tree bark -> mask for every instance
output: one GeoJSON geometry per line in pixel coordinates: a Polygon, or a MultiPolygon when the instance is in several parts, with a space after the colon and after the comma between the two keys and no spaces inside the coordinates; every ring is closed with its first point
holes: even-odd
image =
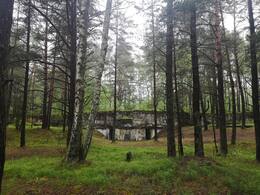
{"type": "Polygon", "coordinates": [[[36,79],[35,73],[35,69],[36,69],[35,65],[33,65],[31,76],[31,98],[30,102],[31,106],[30,105],[31,113],[31,128],[33,128],[34,124],[34,110],[35,94],[35,90],[34,92],[36,79]]]}
{"type": "Polygon", "coordinates": [[[117,2],[117,6],[116,23],[116,37],[115,50],[115,54],[114,71],[114,101],[113,120],[112,137],[112,142],[115,142],[116,123],[117,117],[117,77],[118,59],[118,47],[119,29],[119,21],[118,0],[117,2]]]}
{"type": "Polygon", "coordinates": [[[69,96],[68,125],[67,142],[68,146],[71,138],[71,134],[73,127],[75,110],[76,86],[76,76],[77,56],[77,0],[70,0],[72,1],[67,1],[68,12],[69,18],[70,39],[70,63],[69,67],[70,75],[69,96]]]}
{"type": "Polygon", "coordinates": [[[55,76],[56,70],[55,66],[56,60],[56,45],[55,43],[54,53],[53,57],[54,57],[53,61],[53,65],[51,74],[51,78],[49,92],[48,102],[47,113],[47,129],[49,130],[51,125],[51,121],[52,109],[54,93],[55,81],[55,76]]]}
{"type": "Polygon", "coordinates": [[[236,114],[237,116],[236,109],[236,100],[235,85],[232,73],[232,67],[228,45],[226,38],[226,32],[225,28],[223,12],[221,4],[221,2],[219,2],[220,4],[220,10],[222,23],[223,29],[223,36],[226,42],[225,43],[225,49],[227,58],[228,68],[228,74],[230,82],[231,91],[232,99],[232,135],[231,144],[235,145],[236,143],[236,114]]]}
{"type": "Polygon", "coordinates": [[[154,7],[154,0],[152,0],[152,52],[153,70],[153,100],[154,118],[154,133],[155,131],[154,140],[156,141],[158,140],[157,123],[157,90],[156,73],[156,60],[155,37],[155,30],[154,7]]]}
{"type": "Polygon", "coordinates": [[[215,110],[216,106],[215,108],[216,102],[215,104],[216,97],[215,99],[214,95],[215,94],[211,95],[211,118],[212,122],[213,138],[215,148],[215,152],[218,153],[218,149],[216,136],[216,132],[215,121],[216,121],[215,110]]]}
{"type": "Polygon", "coordinates": [[[1,195],[3,173],[4,171],[5,157],[6,135],[6,131],[8,116],[7,100],[8,88],[8,75],[9,69],[7,61],[8,54],[9,50],[9,46],[11,30],[12,23],[13,5],[13,0],[3,0],[1,1],[0,2],[0,27],[1,25],[0,32],[0,193],[1,195]]]}
{"type": "Polygon", "coordinates": [[[94,92],[92,102],[92,106],[87,125],[83,128],[83,130],[82,135],[83,135],[81,147],[81,160],[85,160],[88,154],[91,143],[94,130],[95,120],[98,109],[100,103],[101,87],[101,79],[103,74],[108,46],[108,38],[109,32],[110,22],[112,7],[112,0],[107,0],[105,15],[103,27],[103,33],[102,37],[101,50],[100,57],[101,61],[98,64],[98,66],[95,74],[94,88],[94,92]]]}
{"type": "Polygon", "coordinates": [[[183,139],[182,130],[182,126],[180,112],[179,94],[178,91],[177,73],[177,65],[176,46],[176,42],[174,36],[173,38],[174,41],[173,45],[174,63],[173,61],[174,74],[175,92],[176,110],[178,129],[178,152],[180,157],[182,157],[184,154],[183,144],[182,139],[183,139]]]}
{"type": "Polygon", "coordinates": [[[173,101],[173,95],[174,97],[173,90],[173,0],[168,0],[167,3],[167,22],[166,49],[166,105],[167,125],[167,145],[168,157],[175,157],[176,155],[175,137],[174,126],[174,122],[173,101]]]}
{"type": "Polygon", "coordinates": [[[191,7],[191,11],[190,32],[190,43],[191,47],[192,63],[193,83],[193,115],[194,129],[195,149],[195,156],[203,157],[204,155],[203,139],[201,123],[200,108],[200,88],[199,67],[198,63],[197,44],[197,33],[196,26],[197,16],[196,11],[197,13],[195,2],[192,2],[191,7]]]}
{"type": "Polygon", "coordinates": [[[220,151],[222,155],[227,155],[228,151],[227,144],[226,123],[225,108],[224,89],[223,69],[222,52],[222,50],[221,45],[222,47],[221,39],[220,20],[220,15],[219,17],[220,9],[220,5],[218,0],[216,0],[215,3],[215,18],[216,22],[215,26],[216,40],[216,57],[215,55],[217,67],[218,87],[218,92],[219,112],[219,116],[220,136],[220,151]]]}
{"type": "Polygon", "coordinates": [[[259,103],[259,94],[258,89],[259,91],[258,76],[257,58],[256,51],[256,41],[255,22],[253,10],[252,0],[248,0],[248,10],[250,29],[250,44],[251,64],[252,84],[252,93],[253,109],[253,113],[255,129],[256,149],[256,159],[259,163],[260,161],[260,122],[259,103]]]}
{"type": "Polygon", "coordinates": [[[65,70],[64,84],[63,97],[63,105],[62,103],[63,111],[62,109],[63,122],[62,129],[63,133],[65,133],[67,124],[67,113],[68,97],[68,79],[69,81],[68,77],[67,72],[68,74],[68,69],[66,65],[65,70]]]}
{"type": "Polygon", "coordinates": [[[82,161],[81,150],[81,141],[82,129],[84,121],[83,115],[84,113],[84,109],[85,87],[85,79],[86,69],[87,47],[87,38],[89,22],[89,14],[90,0],[82,0],[84,1],[79,1],[79,5],[81,13],[79,20],[79,24],[80,24],[78,29],[79,33],[79,40],[80,44],[79,47],[79,51],[77,63],[76,86],[76,90],[75,111],[74,120],[72,128],[70,141],[67,156],[67,161],[70,162],[82,161]]]}
{"type": "Polygon", "coordinates": [[[27,104],[28,92],[29,78],[29,74],[30,56],[30,47],[31,29],[31,0],[27,0],[28,4],[27,23],[27,32],[26,51],[26,59],[25,70],[24,85],[23,98],[22,115],[22,119],[20,127],[20,147],[25,147],[25,131],[27,115],[27,104]]]}
{"type": "MultiPolygon", "coordinates": [[[[49,20],[45,19],[45,29],[44,46],[44,89],[43,94],[42,111],[42,129],[47,129],[48,127],[48,113],[47,109],[48,103],[48,30],[49,32],[48,25],[48,21],[49,20]]],[[[48,1],[46,1],[46,17],[48,17],[48,1]]]]}
{"type": "Polygon", "coordinates": [[[242,107],[242,116],[241,120],[242,124],[241,128],[244,129],[246,126],[246,108],[245,101],[244,90],[242,84],[241,78],[240,75],[241,73],[239,63],[237,47],[237,38],[236,21],[236,2],[234,2],[234,11],[233,15],[234,21],[234,51],[235,65],[236,69],[237,79],[240,95],[242,107]]]}
{"type": "Polygon", "coordinates": [[[206,110],[204,104],[203,95],[202,94],[202,90],[200,90],[200,102],[202,114],[204,129],[204,131],[207,131],[208,129],[208,123],[206,114],[206,110]]]}

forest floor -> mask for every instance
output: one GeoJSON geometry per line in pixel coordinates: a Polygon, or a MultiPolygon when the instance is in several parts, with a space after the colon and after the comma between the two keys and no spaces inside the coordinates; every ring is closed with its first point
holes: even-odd
{"type": "MultiPolygon", "coordinates": [[[[63,161],[65,153],[65,137],[59,128],[53,128],[49,131],[37,128],[27,129],[27,147],[23,149],[19,149],[19,133],[10,125],[7,134],[7,159],[5,169],[4,186],[4,190],[3,194],[59,194],[63,195],[76,194],[171,194],[260,194],[260,165],[255,162],[255,155],[254,132],[252,128],[242,130],[238,128],[238,142],[236,146],[229,145],[229,153],[227,157],[223,157],[216,154],[214,148],[212,130],[204,132],[205,151],[206,157],[202,159],[193,157],[193,131],[192,127],[188,127],[184,128],[185,157],[181,159],[180,158],[170,159],[166,158],[166,141],[165,137],[161,137],[158,142],[153,141],[127,142],[117,142],[114,144],[97,134],[94,137],[93,142],[87,163],[72,166],[66,165],[63,161]],[[130,151],[134,154],[132,162],[126,162],[126,153],[130,151]]],[[[232,132],[228,129],[229,139],[232,132]]]]}

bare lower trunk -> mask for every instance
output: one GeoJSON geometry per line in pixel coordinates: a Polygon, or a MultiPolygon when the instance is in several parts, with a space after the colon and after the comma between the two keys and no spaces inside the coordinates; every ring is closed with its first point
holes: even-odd
{"type": "MultiPolygon", "coordinates": [[[[225,49],[227,57],[228,67],[228,74],[230,82],[231,91],[232,97],[232,137],[231,142],[233,145],[236,144],[236,100],[235,85],[232,73],[232,66],[231,62],[229,49],[228,47],[228,43],[226,42],[226,44],[225,45],[225,49]]],[[[225,40],[226,41],[226,30],[225,32],[224,18],[221,3],[220,1],[220,7],[221,17],[223,28],[223,36],[225,40]]]]}
{"type": "Polygon", "coordinates": [[[56,72],[55,67],[55,53],[54,55],[54,60],[53,64],[54,64],[52,68],[51,80],[50,84],[50,88],[48,100],[47,115],[47,129],[50,129],[51,123],[52,108],[54,93],[55,76],[55,70],[56,72]]]}
{"type": "MultiPolygon", "coordinates": [[[[48,30],[48,22],[46,19],[45,24],[45,29],[44,52],[44,89],[43,94],[42,111],[42,129],[47,129],[48,127],[48,113],[47,109],[48,101],[47,103],[48,95],[48,30]]],[[[46,15],[48,18],[48,4],[46,7],[46,15]]],[[[45,2],[48,3],[48,1],[45,2]]]]}
{"type": "Polygon", "coordinates": [[[236,69],[237,79],[239,90],[241,100],[242,108],[242,115],[241,120],[242,124],[242,128],[243,130],[246,126],[246,108],[245,101],[244,90],[242,84],[241,78],[240,75],[241,73],[239,64],[237,47],[237,38],[236,21],[236,4],[234,1],[234,11],[233,15],[234,21],[234,51],[235,65],[236,69]]]}
{"type": "Polygon", "coordinates": [[[67,124],[67,111],[68,97],[67,99],[68,95],[68,83],[67,66],[65,69],[65,77],[63,96],[63,105],[62,103],[63,111],[62,109],[63,122],[62,129],[63,133],[65,133],[67,124]]]}
{"type": "Polygon", "coordinates": [[[166,46],[166,105],[167,125],[167,145],[168,157],[175,157],[176,155],[175,137],[174,126],[173,98],[173,74],[172,76],[173,70],[173,19],[173,0],[168,0],[167,3],[167,25],[166,46]]]}
{"type": "Polygon", "coordinates": [[[36,68],[34,64],[32,70],[31,76],[32,74],[31,81],[31,101],[30,99],[31,108],[30,106],[31,112],[31,128],[33,128],[34,124],[34,105],[35,99],[34,101],[35,97],[35,91],[34,93],[35,85],[35,79],[36,81],[35,74],[35,68],[36,68]]]}
{"type": "Polygon", "coordinates": [[[218,153],[218,149],[216,135],[215,120],[216,122],[215,109],[215,99],[213,96],[211,99],[211,114],[212,126],[213,136],[213,140],[215,148],[215,152],[218,153]]]}
{"type": "Polygon", "coordinates": [[[29,75],[29,68],[30,60],[29,56],[30,52],[30,46],[31,28],[31,8],[30,3],[31,5],[31,0],[28,0],[28,4],[27,23],[27,32],[26,51],[26,59],[25,72],[24,85],[23,98],[22,115],[22,119],[20,127],[20,134],[21,132],[20,141],[20,147],[24,147],[25,145],[25,130],[27,115],[27,101],[28,93],[29,75]]]}
{"type": "Polygon", "coordinates": [[[219,111],[219,115],[220,135],[220,151],[222,155],[227,155],[228,150],[227,145],[226,123],[225,108],[224,89],[223,70],[222,52],[221,43],[220,17],[219,15],[220,11],[220,7],[219,0],[215,0],[215,14],[216,26],[215,24],[216,30],[215,28],[216,36],[216,61],[217,67],[218,87],[218,95],[219,111]]]}
{"type": "Polygon", "coordinates": [[[155,30],[154,7],[154,0],[152,0],[152,40],[152,51],[153,69],[153,99],[154,123],[154,133],[155,131],[154,140],[156,141],[158,140],[157,125],[157,96],[156,91],[157,93],[156,72],[156,65],[155,42],[155,30]]]}
{"type": "Polygon", "coordinates": [[[5,159],[6,134],[6,129],[8,117],[8,110],[7,106],[8,98],[8,76],[9,68],[7,62],[8,53],[9,49],[9,45],[11,30],[12,21],[13,5],[13,1],[11,0],[4,0],[0,2],[0,27],[1,25],[0,32],[0,195],[1,193],[2,185],[2,181],[4,169],[5,159]]]}
{"type": "Polygon", "coordinates": [[[69,68],[70,72],[69,97],[68,123],[67,142],[68,146],[71,138],[72,127],[73,128],[75,110],[76,86],[76,77],[77,57],[77,0],[70,0],[72,1],[67,1],[68,12],[70,20],[69,24],[70,32],[70,62],[69,68]]]}
{"type": "Polygon", "coordinates": [[[197,47],[197,40],[196,19],[197,16],[196,11],[196,6],[195,2],[192,3],[191,14],[190,28],[191,36],[191,47],[192,63],[193,83],[193,117],[194,127],[195,147],[195,155],[201,157],[205,156],[204,155],[203,139],[202,132],[201,124],[200,107],[200,89],[199,68],[198,62],[197,47]]]}
{"type": "Polygon", "coordinates": [[[203,121],[204,131],[207,131],[208,129],[208,123],[207,119],[205,106],[202,93],[202,90],[200,90],[200,102],[202,114],[203,121]]]}
{"type": "Polygon", "coordinates": [[[86,124],[83,128],[82,136],[81,152],[80,156],[81,160],[85,160],[88,154],[92,139],[92,136],[94,131],[94,127],[96,115],[97,114],[100,101],[101,87],[101,79],[103,74],[105,63],[108,46],[108,37],[110,24],[110,20],[112,8],[112,0],[107,0],[107,2],[104,21],[103,30],[101,49],[101,53],[100,56],[101,60],[98,64],[98,66],[96,72],[94,86],[94,92],[92,102],[92,106],[90,114],[88,120],[88,124],[86,124]]]}
{"type": "Polygon", "coordinates": [[[176,42],[174,41],[173,47],[174,61],[173,63],[174,67],[174,75],[175,91],[176,109],[177,120],[178,126],[178,152],[180,157],[182,157],[184,154],[183,144],[182,139],[183,139],[182,130],[182,126],[180,112],[180,107],[178,89],[177,73],[177,69],[176,52],[176,45],[175,47],[176,42]]]}
{"type": "Polygon", "coordinates": [[[76,70],[77,68],[76,79],[76,89],[75,110],[74,119],[72,128],[71,132],[71,136],[69,144],[68,152],[66,158],[68,162],[74,162],[83,160],[85,160],[81,158],[81,138],[82,130],[84,119],[83,115],[84,113],[84,109],[85,87],[85,80],[86,68],[87,46],[87,35],[88,31],[89,13],[90,2],[91,1],[87,0],[85,1],[81,1],[79,2],[79,6],[81,10],[81,15],[79,19],[79,23],[81,24],[78,29],[79,33],[79,40],[80,44],[79,47],[79,51],[77,65],[76,70]]]}
{"type": "MultiPolygon", "coordinates": [[[[116,123],[117,119],[117,81],[118,57],[118,48],[119,30],[119,13],[118,9],[119,9],[117,6],[116,23],[116,39],[115,48],[115,52],[114,75],[114,101],[113,120],[112,137],[112,142],[115,142],[116,123]]],[[[118,6],[118,5],[119,4],[115,5],[118,6]]],[[[117,2],[118,4],[118,1],[117,2]]]]}
{"type": "Polygon", "coordinates": [[[259,94],[258,89],[259,91],[258,76],[257,60],[256,49],[256,41],[255,22],[253,10],[252,0],[248,0],[248,12],[249,16],[250,32],[250,44],[251,64],[252,84],[252,93],[253,109],[253,113],[255,129],[256,147],[256,159],[259,163],[260,161],[260,122],[259,103],[259,94]]]}

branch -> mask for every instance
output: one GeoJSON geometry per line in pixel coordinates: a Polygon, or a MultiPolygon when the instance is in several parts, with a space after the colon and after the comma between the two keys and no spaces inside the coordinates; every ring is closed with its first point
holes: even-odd
{"type": "Polygon", "coordinates": [[[33,4],[31,2],[31,7],[37,11],[41,15],[50,23],[55,30],[56,32],[67,47],[70,48],[70,46],[66,40],[58,29],[49,18],[49,17],[45,15],[47,14],[45,14],[33,4]]]}

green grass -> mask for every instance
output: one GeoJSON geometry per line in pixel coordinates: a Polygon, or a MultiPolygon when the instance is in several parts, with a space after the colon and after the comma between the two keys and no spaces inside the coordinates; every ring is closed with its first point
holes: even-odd
{"type": "MultiPolygon", "coordinates": [[[[260,165],[254,161],[254,143],[241,143],[234,147],[229,147],[229,154],[227,157],[215,156],[212,152],[213,145],[206,143],[205,148],[207,158],[203,159],[192,158],[193,148],[190,144],[185,146],[185,154],[190,157],[170,159],[166,157],[166,151],[164,145],[146,141],[144,146],[133,143],[123,144],[119,143],[113,144],[101,138],[96,137],[92,146],[87,163],[78,165],[70,166],[63,163],[63,155],[51,157],[41,156],[41,154],[18,158],[15,160],[7,160],[5,168],[5,173],[4,192],[9,195],[16,186],[24,185],[24,182],[35,189],[41,188],[47,182],[55,191],[72,185],[75,192],[82,188],[88,188],[93,189],[95,193],[110,192],[118,193],[123,192],[130,194],[162,194],[166,193],[189,194],[197,193],[216,194],[222,193],[247,194],[260,194],[260,165]],[[133,159],[130,163],[125,161],[126,153],[130,151],[133,153],[133,159]]],[[[64,140],[59,128],[57,128],[45,133],[38,129],[32,129],[27,131],[28,139],[28,147],[32,149],[36,147],[60,147],[64,146],[64,140]]],[[[8,149],[18,145],[18,134],[11,127],[8,137],[8,149]]],[[[19,188],[19,192],[25,194],[27,189],[19,188]]]]}

